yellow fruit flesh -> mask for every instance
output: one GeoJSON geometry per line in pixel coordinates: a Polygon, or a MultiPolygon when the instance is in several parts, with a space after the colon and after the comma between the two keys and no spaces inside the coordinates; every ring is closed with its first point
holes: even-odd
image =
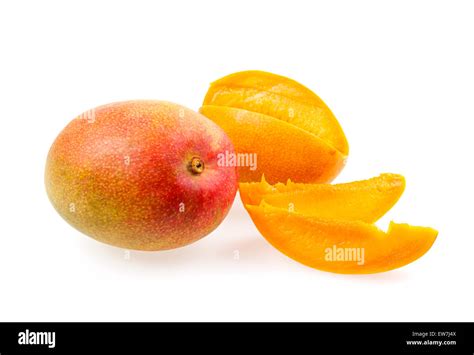
{"type": "Polygon", "coordinates": [[[345,221],[306,216],[281,210],[268,209],[263,206],[246,205],[246,207],[259,231],[273,246],[289,257],[308,266],[321,270],[335,273],[350,274],[362,274],[383,272],[395,269],[415,261],[429,250],[437,237],[437,231],[430,228],[391,223],[388,231],[384,232],[373,225],[358,221],[345,221]],[[338,255],[334,255],[333,250],[343,254],[344,258],[338,261],[338,255]]]}
{"type": "Polygon", "coordinates": [[[279,94],[275,94],[271,92],[266,92],[251,88],[219,87],[210,89],[211,94],[207,95],[203,105],[211,105],[238,108],[267,115],[281,120],[314,134],[340,151],[344,155],[348,155],[348,144],[340,126],[333,114],[325,104],[316,105],[298,101],[279,94]]]}
{"type": "Polygon", "coordinates": [[[259,181],[264,171],[269,182],[276,183],[280,181],[285,181],[289,178],[304,182],[324,182],[331,181],[343,167],[345,162],[345,157],[318,137],[295,126],[269,116],[241,109],[218,106],[202,106],[200,112],[223,128],[232,141],[237,152],[241,154],[256,154],[257,164],[255,171],[247,166],[239,167],[239,181],[259,181]],[[301,158],[306,156],[311,157],[311,162],[301,158]]]}
{"type": "Polygon", "coordinates": [[[343,220],[358,220],[370,223],[375,222],[387,212],[399,199],[405,188],[405,181],[403,176],[395,174],[381,174],[380,176],[365,180],[339,184],[305,184],[288,182],[286,185],[280,184],[273,186],[267,183],[264,178],[260,183],[243,183],[239,184],[240,195],[244,204],[258,205],[263,201],[271,206],[293,212],[325,218],[335,218],[343,220]]]}
{"type": "Polygon", "coordinates": [[[318,183],[331,181],[343,167],[349,150],[346,138],[339,123],[327,105],[311,90],[293,80],[282,76],[260,71],[245,71],[226,76],[212,83],[206,95],[200,112],[222,127],[232,140],[237,153],[254,154],[258,157],[258,166],[254,171],[244,167],[239,169],[240,182],[258,181],[264,172],[270,183],[283,182],[289,178],[304,183],[313,182],[318,183]]]}

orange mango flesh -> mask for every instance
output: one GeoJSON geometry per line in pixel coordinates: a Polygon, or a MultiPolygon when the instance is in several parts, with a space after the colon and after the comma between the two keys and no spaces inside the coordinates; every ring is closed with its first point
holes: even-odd
{"type": "Polygon", "coordinates": [[[339,123],[327,105],[314,93],[306,87],[291,79],[275,74],[259,71],[245,71],[243,72],[235,73],[213,82],[204,100],[203,105],[211,105],[238,108],[267,115],[282,120],[314,134],[335,148],[344,155],[348,154],[348,143],[339,123]]]}
{"type": "Polygon", "coordinates": [[[239,186],[241,198],[244,204],[258,205],[263,202],[277,208],[321,218],[335,218],[343,220],[357,220],[372,223],[376,221],[386,213],[399,199],[405,189],[405,179],[399,174],[381,174],[380,176],[365,180],[338,184],[308,184],[294,183],[290,181],[285,185],[280,183],[273,186],[267,183],[263,177],[261,183],[240,183],[239,186]]]}
{"type": "MultiPolygon", "coordinates": [[[[239,183],[239,190],[240,196],[244,206],[248,204],[255,205],[259,205],[262,200],[264,196],[271,194],[279,193],[287,191],[287,187],[291,181],[289,178],[287,185],[280,182],[273,185],[267,182],[265,175],[262,175],[260,182],[239,183]]],[[[301,184],[304,185],[310,185],[308,184],[301,184]]]]}
{"type": "Polygon", "coordinates": [[[246,71],[229,75],[212,83],[204,100],[200,112],[222,127],[231,139],[238,154],[257,154],[258,166],[253,170],[246,167],[239,167],[240,195],[257,228],[271,244],[288,256],[306,265],[322,270],[339,273],[373,273],[391,270],[407,264],[422,256],[432,246],[438,232],[430,228],[391,223],[388,231],[384,232],[372,224],[388,211],[399,199],[404,190],[405,182],[402,176],[394,174],[384,174],[371,179],[336,185],[326,184],[334,179],[343,167],[349,150],[346,138],[336,118],[326,104],[312,91],[295,81],[278,75],[259,71],[246,71]],[[328,260],[326,251],[363,250],[365,260],[328,260]]]}
{"type": "Polygon", "coordinates": [[[368,274],[388,271],[401,267],[414,261],[426,253],[432,246],[439,232],[431,228],[413,226],[391,222],[387,232],[382,231],[374,225],[359,221],[347,221],[307,216],[278,209],[270,209],[265,206],[246,205],[246,207],[259,231],[273,246],[289,257],[305,265],[321,270],[335,273],[348,274],[368,274]]]}
{"type": "MultiPolygon", "coordinates": [[[[251,88],[282,95],[295,100],[304,101],[318,105],[322,104],[322,100],[309,89],[296,81],[282,76],[267,72],[255,70],[250,70],[233,73],[215,81],[210,85],[213,87],[234,87],[251,88]]],[[[212,91],[209,91],[208,96],[212,96],[212,91]]]]}
{"type": "Polygon", "coordinates": [[[257,154],[257,168],[253,171],[247,166],[239,167],[239,181],[259,181],[263,172],[271,172],[267,177],[270,182],[286,181],[289,177],[302,182],[327,182],[335,178],[345,164],[345,157],[339,151],[327,144],[318,137],[284,121],[262,114],[236,108],[206,105],[200,108],[200,112],[220,126],[231,139],[237,152],[241,154],[257,154]],[[312,157],[310,162],[303,157],[312,157]]]}
{"type": "Polygon", "coordinates": [[[231,139],[238,154],[254,154],[258,160],[257,167],[253,170],[246,166],[239,167],[239,182],[258,181],[264,172],[270,184],[290,179],[304,183],[323,183],[332,181],[344,166],[349,150],[347,140],[339,123],[327,105],[311,90],[291,79],[278,75],[261,71],[245,71],[229,75],[212,83],[203,102],[200,112],[222,127],[231,139]]]}

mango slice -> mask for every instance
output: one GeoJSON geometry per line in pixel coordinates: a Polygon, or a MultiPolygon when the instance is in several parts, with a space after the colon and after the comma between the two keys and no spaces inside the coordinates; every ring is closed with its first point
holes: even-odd
{"type": "Polygon", "coordinates": [[[308,184],[294,183],[290,180],[286,185],[280,183],[273,186],[267,183],[263,177],[261,183],[239,183],[240,197],[244,204],[258,205],[264,202],[274,207],[306,215],[315,216],[322,218],[335,218],[345,220],[357,220],[372,223],[376,221],[386,213],[399,199],[405,189],[405,179],[402,175],[385,173],[371,179],[339,184],[308,184]]]}
{"type": "Polygon", "coordinates": [[[259,231],[267,240],[271,244],[280,251],[291,258],[305,265],[324,271],[343,274],[368,274],[388,271],[401,267],[414,261],[426,253],[431,247],[436,239],[438,232],[431,228],[413,226],[391,222],[387,232],[381,230],[375,226],[361,221],[347,221],[307,216],[297,213],[293,213],[280,209],[269,209],[265,206],[246,205],[246,207],[259,231]]]}
{"type": "Polygon", "coordinates": [[[240,182],[258,181],[264,172],[270,183],[285,181],[289,178],[303,183],[312,182],[330,182],[343,167],[349,150],[347,140],[339,123],[327,105],[311,90],[291,79],[278,75],[260,71],[245,71],[226,76],[212,83],[203,102],[200,112],[222,127],[232,140],[237,153],[255,154],[259,164],[253,171],[246,167],[239,167],[239,178],[240,182]],[[288,156],[297,158],[291,161],[288,156]],[[300,137],[305,137],[300,141],[300,137]]]}
{"type": "Polygon", "coordinates": [[[257,165],[254,170],[248,166],[239,166],[239,181],[259,181],[263,172],[272,172],[267,177],[270,182],[286,181],[289,176],[299,178],[301,182],[325,182],[334,179],[345,164],[345,157],[338,151],[316,136],[295,126],[269,116],[241,109],[218,106],[207,105],[200,108],[200,112],[215,122],[226,132],[233,142],[238,154],[256,154],[256,161],[257,165]],[[304,157],[312,157],[310,162],[304,157]]]}

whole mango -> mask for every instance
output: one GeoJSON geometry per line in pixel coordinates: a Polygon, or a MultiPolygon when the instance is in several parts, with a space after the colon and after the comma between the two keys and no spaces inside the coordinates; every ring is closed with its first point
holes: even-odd
{"type": "Polygon", "coordinates": [[[222,154],[233,154],[234,149],[228,137],[217,125],[202,115],[179,105],[169,102],[144,100],[113,103],[86,112],[73,120],[59,135],[49,151],[45,173],[45,182],[48,196],[54,207],[67,222],[83,233],[99,241],[123,248],[142,250],[162,250],[180,247],[196,241],[209,233],[219,225],[231,207],[237,188],[237,174],[235,166],[228,166],[219,163],[222,154]]]}

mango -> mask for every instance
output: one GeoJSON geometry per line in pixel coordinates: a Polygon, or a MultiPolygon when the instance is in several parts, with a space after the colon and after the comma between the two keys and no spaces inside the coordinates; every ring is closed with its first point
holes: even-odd
{"type": "Polygon", "coordinates": [[[278,208],[296,212],[306,215],[328,218],[334,218],[346,220],[357,220],[372,223],[376,221],[395,205],[401,196],[405,188],[405,178],[398,174],[385,173],[373,178],[346,183],[334,184],[311,184],[295,183],[290,180],[285,184],[279,183],[271,186],[263,176],[261,182],[243,183],[238,184],[241,198],[244,204],[259,205],[263,203],[267,204],[269,208],[278,208]]]}
{"type": "Polygon", "coordinates": [[[304,183],[322,183],[332,181],[344,167],[349,150],[347,140],[339,123],[330,109],[315,93],[296,81],[279,75],[261,71],[244,71],[229,75],[212,83],[205,97],[200,112],[221,126],[233,141],[237,154],[255,154],[258,160],[257,168],[251,169],[246,166],[239,166],[239,182],[259,181],[263,173],[270,183],[284,182],[288,179],[304,183]]]}
{"type": "Polygon", "coordinates": [[[413,226],[391,222],[387,232],[382,231],[374,225],[362,221],[327,218],[306,215],[281,209],[270,208],[266,205],[246,205],[248,210],[257,228],[270,244],[287,256],[307,266],[328,272],[344,274],[366,274],[383,272],[395,269],[411,263],[425,254],[435,242],[438,232],[432,228],[413,226]]]}
{"type": "Polygon", "coordinates": [[[113,103],[90,110],[71,121],[55,140],[48,154],[45,172],[45,185],[50,201],[59,214],[71,225],[85,234],[99,241],[122,248],[141,250],[163,250],[185,246],[207,235],[221,223],[232,205],[237,189],[237,172],[235,166],[219,164],[222,154],[234,154],[233,145],[223,130],[204,116],[182,106],[169,102],[144,100],[113,103]]]}

